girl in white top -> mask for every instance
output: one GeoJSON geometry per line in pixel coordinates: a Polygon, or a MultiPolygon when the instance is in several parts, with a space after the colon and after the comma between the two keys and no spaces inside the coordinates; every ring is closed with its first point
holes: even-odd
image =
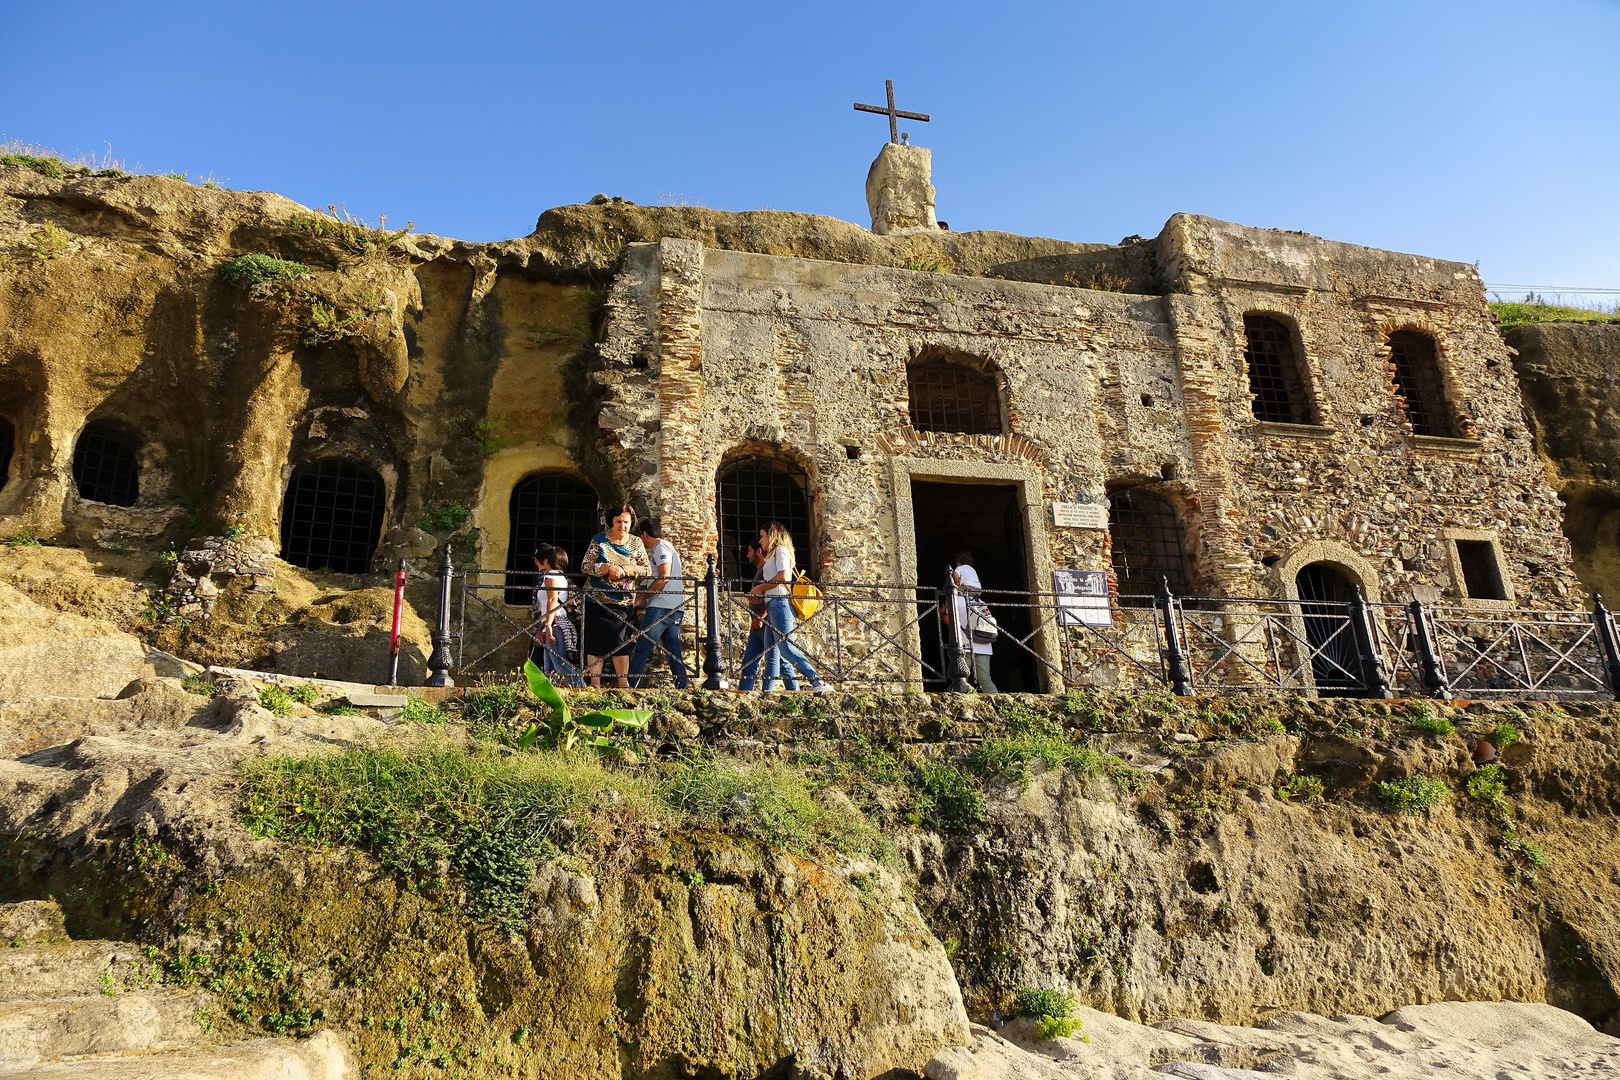
{"type": "Polygon", "coordinates": [[[535,597],[535,606],[538,622],[535,642],[543,651],[542,669],[549,678],[568,686],[579,686],[579,677],[571,659],[577,647],[577,638],[574,625],[567,613],[565,606],[569,598],[569,583],[565,573],[570,561],[565,549],[557,546],[543,545],[533,558],[537,569],[542,573],[535,597]]]}
{"type": "Polygon", "coordinates": [[[761,687],[768,690],[775,688],[783,662],[790,663],[817,692],[831,692],[833,688],[821,680],[814,667],[790,638],[797,624],[789,602],[794,564],[794,554],[791,536],[781,522],[772,522],[760,530],[761,546],[767,556],[761,570],[764,579],[750,590],[751,594],[765,598],[764,659],[761,687]]]}

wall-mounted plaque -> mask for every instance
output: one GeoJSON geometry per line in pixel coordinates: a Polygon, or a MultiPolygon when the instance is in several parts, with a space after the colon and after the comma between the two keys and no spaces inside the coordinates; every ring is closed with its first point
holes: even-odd
{"type": "Polygon", "coordinates": [[[1107,584],[1107,574],[1103,571],[1069,570],[1054,570],[1054,589],[1057,596],[1058,622],[1062,625],[1111,625],[1112,621],[1107,584]]]}
{"type": "Polygon", "coordinates": [[[1053,502],[1051,506],[1054,526],[1064,528],[1107,529],[1106,513],[1102,505],[1083,503],[1073,503],[1053,502]]]}

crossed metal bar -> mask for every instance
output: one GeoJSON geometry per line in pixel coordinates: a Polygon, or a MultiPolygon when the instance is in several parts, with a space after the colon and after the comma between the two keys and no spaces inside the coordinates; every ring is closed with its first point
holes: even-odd
{"type": "MultiPolygon", "coordinates": [[[[1173,597],[1164,588],[1158,597],[1115,597],[1106,625],[1073,621],[1058,594],[988,589],[976,595],[994,613],[1026,612],[1029,629],[1021,634],[1008,628],[1009,619],[999,617],[996,645],[1034,659],[1055,683],[1117,685],[1118,677],[1097,679],[1103,668],[1130,673],[1142,684],[1188,693],[1310,693],[1326,690],[1384,696],[1390,687],[1409,693],[1545,697],[1620,696],[1620,634],[1599,596],[1594,611],[1483,610],[1451,606],[1348,603],[1241,597],[1173,597]]],[[[941,608],[948,591],[925,586],[822,582],[820,608],[792,630],[792,640],[828,682],[838,684],[951,683],[941,608]],[[923,655],[921,632],[931,620],[942,646],[939,658],[923,655]]],[[[541,622],[537,616],[521,621],[482,594],[507,591],[512,577],[538,579],[538,572],[452,568],[447,557],[441,566],[441,613],[435,640],[435,679],[448,672],[450,639],[455,639],[455,673],[471,674],[516,640],[531,641],[541,622]],[[469,613],[475,621],[510,628],[474,658],[466,659],[469,613]],[[449,630],[450,581],[461,578],[458,628],[449,630]]],[[[695,647],[687,661],[693,679],[705,670],[704,653],[727,675],[738,674],[749,621],[749,581],[710,578],[684,578],[679,611],[694,610],[695,647]]],[[[646,640],[649,635],[637,624],[631,642],[646,640]]]]}

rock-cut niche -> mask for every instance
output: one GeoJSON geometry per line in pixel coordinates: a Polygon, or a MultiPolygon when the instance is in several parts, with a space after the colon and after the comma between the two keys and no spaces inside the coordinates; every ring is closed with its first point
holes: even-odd
{"type": "Polygon", "coordinates": [[[283,506],[281,527],[282,557],[288,563],[309,569],[354,574],[368,572],[382,526],[384,482],[371,468],[344,458],[324,458],[296,468],[289,481],[283,506]]]}

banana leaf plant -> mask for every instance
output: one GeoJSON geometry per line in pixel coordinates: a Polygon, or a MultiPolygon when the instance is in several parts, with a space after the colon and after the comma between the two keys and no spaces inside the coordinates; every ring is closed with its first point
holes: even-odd
{"type": "Polygon", "coordinates": [[[626,749],[619,741],[611,737],[616,728],[639,730],[645,728],[652,715],[649,710],[599,710],[574,716],[562,696],[531,659],[525,662],[523,670],[532,694],[551,711],[544,723],[531,723],[518,740],[518,748],[525,751],[538,743],[544,749],[572,750],[581,746],[588,747],[604,757],[623,758],[626,749]]]}

